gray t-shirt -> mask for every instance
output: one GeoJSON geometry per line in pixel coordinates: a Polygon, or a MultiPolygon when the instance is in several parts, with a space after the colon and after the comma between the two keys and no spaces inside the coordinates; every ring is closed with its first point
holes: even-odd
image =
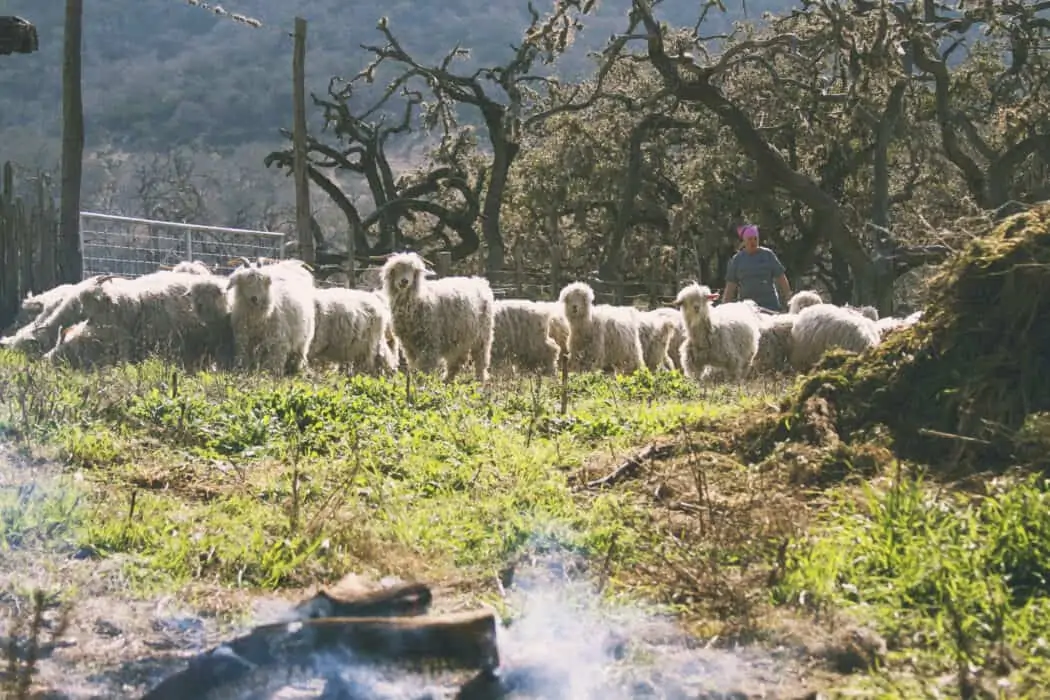
{"type": "Polygon", "coordinates": [[[774,280],[785,272],[785,268],[773,251],[768,248],[760,246],[753,254],[742,249],[729,261],[726,277],[727,281],[737,283],[738,287],[737,301],[750,299],[763,307],[774,311],[781,310],[781,302],[774,280]]]}

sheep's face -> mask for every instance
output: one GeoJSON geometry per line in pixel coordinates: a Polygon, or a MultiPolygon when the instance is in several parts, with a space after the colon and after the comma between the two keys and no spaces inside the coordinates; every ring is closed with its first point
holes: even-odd
{"type": "Polygon", "coordinates": [[[405,296],[415,295],[418,291],[422,280],[427,271],[426,265],[420,257],[413,253],[393,255],[383,266],[381,274],[387,296],[392,299],[405,296]]]}
{"type": "Polygon", "coordinates": [[[583,283],[573,283],[563,288],[558,298],[563,306],[566,317],[570,319],[586,319],[590,316],[594,300],[594,292],[589,286],[583,283]]]}
{"type": "Polygon", "coordinates": [[[42,312],[44,304],[40,298],[30,294],[23,300],[20,309],[26,314],[38,314],[42,312]]]}
{"type": "Polygon", "coordinates": [[[692,326],[709,314],[710,304],[719,298],[719,294],[711,291],[709,287],[694,283],[681,290],[673,304],[673,305],[681,310],[686,324],[692,326]]]}
{"type": "Polygon", "coordinates": [[[188,291],[195,314],[203,321],[208,322],[215,321],[225,316],[228,312],[227,299],[221,284],[216,281],[210,281],[193,284],[188,291]]]}
{"type": "Polygon", "coordinates": [[[266,311],[269,307],[271,299],[271,288],[272,280],[270,276],[254,268],[240,268],[230,276],[228,285],[233,292],[235,305],[245,307],[253,311],[266,311]]]}

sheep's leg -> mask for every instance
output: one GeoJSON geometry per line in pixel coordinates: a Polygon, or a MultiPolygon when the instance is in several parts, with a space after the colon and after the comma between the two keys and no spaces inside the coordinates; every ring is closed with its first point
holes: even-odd
{"type": "Polygon", "coordinates": [[[473,363],[476,380],[483,383],[488,381],[491,361],[491,341],[488,339],[483,339],[473,347],[470,352],[470,357],[473,363]]]}
{"type": "Polygon", "coordinates": [[[451,383],[467,361],[467,356],[462,353],[456,353],[455,355],[445,358],[446,364],[444,379],[445,383],[451,383]]]}

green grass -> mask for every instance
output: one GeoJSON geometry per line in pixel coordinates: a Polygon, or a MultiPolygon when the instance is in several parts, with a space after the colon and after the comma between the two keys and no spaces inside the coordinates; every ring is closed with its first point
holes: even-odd
{"type": "Polygon", "coordinates": [[[1050,514],[1050,481],[1041,476],[1004,479],[988,484],[984,494],[938,488],[901,468],[886,485],[864,484],[859,498],[856,489],[837,491],[820,524],[790,555],[787,577],[775,592],[780,602],[802,603],[818,611],[844,610],[870,624],[885,636],[892,651],[887,667],[864,682],[879,697],[945,697],[930,680],[954,672],[973,682],[975,677],[1006,678],[1011,697],[1044,697],[1050,680],[1050,514]]]}
{"type": "Polygon", "coordinates": [[[55,451],[80,480],[66,479],[30,499],[4,492],[0,499],[0,543],[13,546],[34,538],[106,556],[127,554],[126,577],[144,590],[175,589],[192,579],[263,589],[304,585],[352,571],[420,576],[489,575],[519,549],[541,538],[582,552],[602,554],[617,539],[617,566],[629,565],[645,542],[635,524],[640,514],[614,492],[583,499],[567,488],[567,478],[595,453],[615,455],[650,436],[672,431],[677,425],[731,410],[739,404],[730,392],[700,402],[700,389],[677,374],[644,375],[618,380],[586,375],[570,379],[571,407],[566,416],[558,415],[559,392],[554,383],[504,382],[485,392],[469,380],[451,386],[418,380],[409,406],[402,380],[336,377],[281,381],[230,375],[187,375],[153,363],[84,374],[64,371],[5,354],[0,355],[0,428],[39,449],[55,451]]]}

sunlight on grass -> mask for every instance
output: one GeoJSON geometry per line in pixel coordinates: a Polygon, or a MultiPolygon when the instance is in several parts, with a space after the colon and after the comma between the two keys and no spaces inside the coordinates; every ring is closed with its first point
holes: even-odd
{"type": "Polygon", "coordinates": [[[99,555],[130,553],[129,579],[151,587],[170,588],[193,578],[263,588],[303,585],[352,570],[382,574],[443,575],[491,572],[537,533],[548,532],[566,546],[602,552],[615,537],[622,547],[636,540],[622,497],[611,493],[581,502],[567,486],[566,478],[596,451],[612,456],[685,423],[741,406],[739,394],[726,391],[704,402],[700,388],[677,373],[611,379],[596,375],[570,378],[570,412],[558,415],[559,387],[550,381],[501,381],[485,390],[468,381],[449,386],[417,379],[410,405],[402,381],[328,375],[314,380],[275,380],[212,374],[188,376],[155,362],[85,375],[42,367],[5,353],[0,359],[1,426],[33,445],[51,447],[83,476],[78,518],[67,518],[68,538],[99,555]]]}

